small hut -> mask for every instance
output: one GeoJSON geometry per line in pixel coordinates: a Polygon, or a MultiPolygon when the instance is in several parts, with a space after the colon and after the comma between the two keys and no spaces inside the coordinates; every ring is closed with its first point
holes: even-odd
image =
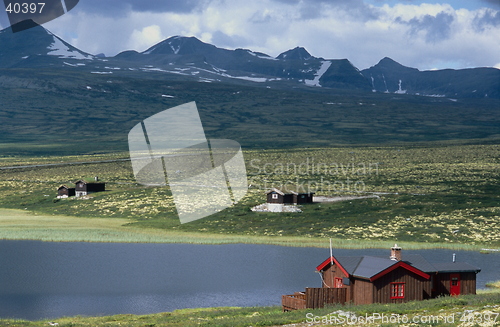
{"type": "Polygon", "coordinates": [[[75,192],[77,197],[84,196],[94,193],[101,192],[105,191],[105,183],[99,182],[88,182],[84,180],[80,180],[76,182],[75,183],[76,187],[75,188],[75,192]]]}
{"type": "Polygon", "coordinates": [[[67,198],[73,196],[75,196],[75,188],[69,188],[69,187],[65,185],[61,185],[58,189],[58,193],[57,198],[67,198]]]}
{"type": "Polygon", "coordinates": [[[266,192],[267,198],[267,203],[276,204],[300,204],[313,203],[313,198],[314,192],[307,192],[309,193],[301,192],[301,193],[294,191],[288,191],[286,193],[276,188],[273,188],[266,192]]]}

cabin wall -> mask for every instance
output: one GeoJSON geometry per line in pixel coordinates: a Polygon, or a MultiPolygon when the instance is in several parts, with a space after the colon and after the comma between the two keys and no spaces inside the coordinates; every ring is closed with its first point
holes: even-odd
{"type": "Polygon", "coordinates": [[[335,284],[334,285],[335,279],[336,278],[342,278],[349,277],[335,264],[331,266],[326,270],[322,272],[323,279],[324,285],[323,283],[322,287],[334,288],[335,284]]]}
{"type": "Polygon", "coordinates": [[[374,288],[372,283],[369,280],[355,279],[352,282],[352,302],[356,305],[366,304],[370,304],[374,302],[373,299],[373,294],[374,288]]]}
{"type": "MultiPolygon", "coordinates": [[[[439,273],[434,276],[434,288],[433,297],[444,295],[450,295],[451,283],[451,273],[439,273]]],[[[476,273],[472,272],[465,273],[460,273],[460,294],[476,294],[476,273]]]]}
{"type": "Polygon", "coordinates": [[[92,193],[105,191],[105,183],[77,183],[75,187],[75,194],[77,197],[82,196],[88,195],[88,194],[92,193]]]}
{"type": "Polygon", "coordinates": [[[69,192],[68,188],[60,188],[58,191],[58,195],[61,196],[69,196],[69,192]]]}
{"type": "Polygon", "coordinates": [[[300,204],[307,203],[313,203],[313,194],[311,193],[304,193],[306,194],[300,193],[302,194],[294,194],[294,203],[300,204]]]}
{"type": "Polygon", "coordinates": [[[105,191],[105,184],[103,183],[91,183],[87,184],[87,191],[88,193],[99,192],[105,191]]]}
{"type": "Polygon", "coordinates": [[[79,182],[75,184],[75,187],[76,191],[86,191],[87,184],[83,182],[79,182]]]}
{"type": "Polygon", "coordinates": [[[72,188],[62,187],[58,189],[58,198],[65,198],[73,196],[75,196],[75,188],[72,188]]]}
{"type": "MultiPolygon", "coordinates": [[[[322,285],[323,288],[335,288],[335,278],[347,278],[348,276],[335,264],[331,266],[326,270],[321,273],[322,275],[323,280],[322,285]]],[[[352,294],[351,287],[350,285],[345,285],[342,287],[347,289],[346,294],[346,302],[350,302],[352,298],[352,294]]]]}
{"type": "Polygon", "coordinates": [[[373,282],[374,288],[374,292],[373,301],[379,303],[401,303],[416,300],[422,300],[431,296],[431,281],[420,276],[401,267],[400,267],[383,276],[373,282]],[[404,298],[391,299],[391,283],[404,283],[404,298]]]}
{"type": "Polygon", "coordinates": [[[476,294],[476,273],[472,272],[468,272],[470,273],[461,273],[461,294],[476,294]]]}
{"type": "Polygon", "coordinates": [[[294,200],[294,195],[292,194],[285,194],[283,198],[283,203],[287,204],[291,204],[295,203],[294,200]]]}
{"type": "Polygon", "coordinates": [[[272,192],[267,194],[267,203],[283,203],[284,200],[284,196],[276,192],[272,192]],[[275,199],[272,198],[273,194],[277,194],[277,198],[275,199]]]}

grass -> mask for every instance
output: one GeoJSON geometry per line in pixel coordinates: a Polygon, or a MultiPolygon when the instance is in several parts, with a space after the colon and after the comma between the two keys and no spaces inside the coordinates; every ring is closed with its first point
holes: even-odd
{"type": "MultiPolygon", "coordinates": [[[[394,315],[404,319],[425,321],[423,317],[441,317],[439,322],[428,324],[408,324],[404,326],[450,326],[449,320],[444,322],[443,317],[453,317],[455,326],[498,326],[500,322],[500,289],[486,291],[481,291],[476,295],[470,295],[455,297],[443,297],[435,299],[398,304],[340,305],[318,309],[308,309],[289,312],[282,312],[280,307],[249,307],[245,308],[233,307],[186,309],[148,315],[132,315],[128,314],[102,317],[66,317],[53,320],[28,321],[4,319],[0,321],[0,326],[24,326],[29,327],[46,326],[50,323],[57,323],[60,327],[71,326],[128,326],[132,327],[157,326],[218,326],[222,327],[265,326],[277,326],[289,324],[296,326],[310,326],[309,322],[315,317],[319,320],[344,317],[348,314],[358,317],[372,316],[376,313],[390,317],[394,315]]],[[[379,320],[368,324],[362,324],[368,326],[403,326],[395,323],[384,323],[379,320]]],[[[321,323],[314,326],[330,325],[321,323]]],[[[348,326],[344,323],[335,325],[348,326]]]]}
{"type": "MultiPolygon", "coordinates": [[[[245,155],[250,188],[246,197],[237,205],[203,219],[183,225],[179,223],[171,194],[168,188],[143,187],[135,183],[130,162],[111,160],[123,159],[125,154],[64,157],[5,157],[0,160],[0,167],[28,164],[57,164],[61,165],[7,170],[0,170],[0,207],[28,211],[44,216],[121,219],[120,232],[141,230],[145,233],[167,233],[188,239],[187,235],[206,235],[212,239],[227,236],[234,240],[265,239],[269,237],[287,244],[293,239],[322,240],[332,237],[349,248],[361,241],[362,246],[379,241],[385,248],[387,243],[421,243],[421,248],[431,244],[437,247],[495,248],[500,246],[500,195],[498,188],[500,147],[496,145],[463,146],[303,148],[292,151],[280,150],[245,151],[245,155]],[[306,187],[318,188],[317,195],[362,195],[379,194],[379,198],[364,199],[302,206],[303,213],[253,213],[250,208],[265,201],[264,189],[298,182],[306,187]],[[54,198],[57,187],[81,178],[99,176],[100,180],[106,182],[108,191],[95,194],[88,200],[54,198]],[[363,192],[357,193],[347,187],[347,181],[362,182],[363,192]],[[96,161],[77,165],[68,164],[74,161],[83,162],[96,161]],[[340,183],[344,183],[344,189],[339,188],[340,183]]],[[[4,238],[14,238],[13,229],[3,234],[4,238]]],[[[115,235],[109,239],[133,240],[134,237],[119,237],[115,235]]],[[[16,233],[15,237],[29,238],[16,233]]],[[[65,235],[64,240],[70,240],[71,236],[65,235]]]]}
{"type": "Polygon", "coordinates": [[[495,281],[497,282],[490,282],[486,284],[486,287],[491,288],[495,288],[500,289],[500,281],[495,281]]]}
{"type": "MultiPolygon", "coordinates": [[[[106,218],[87,218],[63,216],[59,215],[49,216],[21,210],[5,209],[0,209],[0,239],[17,240],[36,240],[56,242],[116,242],[139,243],[180,243],[203,244],[226,244],[233,243],[262,244],[301,247],[327,247],[329,244],[328,240],[321,238],[262,236],[229,235],[194,232],[171,231],[162,229],[149,229],[131,226],[129,219],[116,218],[112,219],[106,218]]],[[[332,243],[335,248],[387,248],[392,244],[386,242],[333,239],[332,243]]],[[[402,243],[406,249],[445,248],[460,250],[480,250],[480,247],[460,244],[432,244],[413,242],[402,243]]]]}

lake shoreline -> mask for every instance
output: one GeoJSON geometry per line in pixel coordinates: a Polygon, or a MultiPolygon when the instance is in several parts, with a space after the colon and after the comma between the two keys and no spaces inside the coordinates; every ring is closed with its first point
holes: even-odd
{"type": "MultiPolygon", "coordinates": [[[[0,208],[0,240],[26,240],[50,242],[84,242],[107,243],[175,243],[215,245],[228,244],[259,244],[295,247],[306,247],[329,248],[329,238],[319,238],[295,236],[270,236],[185,232],[128,226],[132,221],[127,219],[109,218],[86,218],[66,216],[49,216],[21,210],[0,208]]],[[[417,242],[401,242],[397,240],[361,240],[332,238],[332,247],[340,249],[386,249],[397,243],[404,248],[410,250],[441,249],[495,252],[500,250],[488,244],[431,243],[417,242]]]]}

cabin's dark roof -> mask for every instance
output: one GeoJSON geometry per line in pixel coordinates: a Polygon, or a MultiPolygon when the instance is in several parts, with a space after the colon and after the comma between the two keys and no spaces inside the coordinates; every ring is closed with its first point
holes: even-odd
{"type": "Polygon", "coordinates": [[[363,256],[362,259],[352,274],[353,276],[366,278],[370,278],[374,276],[388,268],[397,263],[397,261],[392,260],[388,258],[383,258],[368,256],[363,256]]]}
{"type": "MultiPolygon", "coordinates": [[[[365,256],[350,256],[346,257],[334,257],[350,275],[352,275],[369,278],[397,263],[397,261],[385,257],[365,256]]],[[[402,261],[424,272],[435,272],[436,268],[430,264],[420,255],[407,255],[402,261]]],[[[317,266],[320,270],[326,267],[329,263],[328,259],[324,261],[323,267],[317,266]]]]}
{"type": "MultiPolygon", "coordinates": [[[[334,261],[337,261],[342,267],[349,275],[364,278],[371,278],[376,275],[391,267],[399,262],[388,258],[384,258],[371,256],[360,256],[358,257],[334,257],[334,261]]],[[[330,263],[330,258],[327,258],[322,264],[317,267],[317,270],[320,271],[326,268],[330,263]]]]}
{"type": "Polygon", "coordinates": [[[275,188],[273,188],[269,190],[265,193],[268,194],[274,192],[275,192],[281,195],[289,194],[300,195],[304,194],[311,195],[316,193],[314,192],[299,192],[295,190],[288,190],[288,189],[283,191],[275,188]]]}
{"type": "MultiPolygon", "coordinates": [[[[364,278],[371,278],[391,267],[399,262],[386,257],[364,256],[352,256],[350,257],[334,257],[334,260],[338,262],[349,275],[364,278]]],[[[415,268],[424,273],[433,273],[438,272],[442,273],[449,272],[479,272],[480,269],[467,263],[452,262],[444,263],[437,263],[431,264],[419,254],[405,254],[400,262],[407,264],[406,268],[409,269],[415,268]]],[[[329,266],[330,262],[330,257],[317,267],[318,272],[329,266]]]]}
{"type": "Polygon", "coordinates": [[[348,273],[352,275],[363,258],[362,256],[348,256],[344,257],[338,257],[337,260],[344,268],[348,273]]]}
{"type": "Polygon", "coordinates": [[[428,262],[425,258],[418,254],[403,254],[402,259],[402,261],[422,271],[427,273],[431,272],[435,272],[437,271],[434,265],[428,262]]]}
{"type": "Polygon", "coordinates": [[[285,193],[275,188],[272,188],[272,189],[266,192],[266,194],[272,193],[275,192],[281,195],[284,195],[285,193]]]}
{"type": "Polygon", "coordinates": [[[437,272],[443,273],[460,272],[474,272],[478,273],[482,270],[479,268],[464,262],[448,262],[446,263],[436,263],[432,264],[436,267],[437,272]]]}
{"type": "Polygon", "coordinates": [[[100,184],[106,184],[103,182],[98,182],[92,181],[94,182],[90,182],[83,180],[79,180],[74,183],[77,184],[81,183],[89,185],[100,184]]]}

